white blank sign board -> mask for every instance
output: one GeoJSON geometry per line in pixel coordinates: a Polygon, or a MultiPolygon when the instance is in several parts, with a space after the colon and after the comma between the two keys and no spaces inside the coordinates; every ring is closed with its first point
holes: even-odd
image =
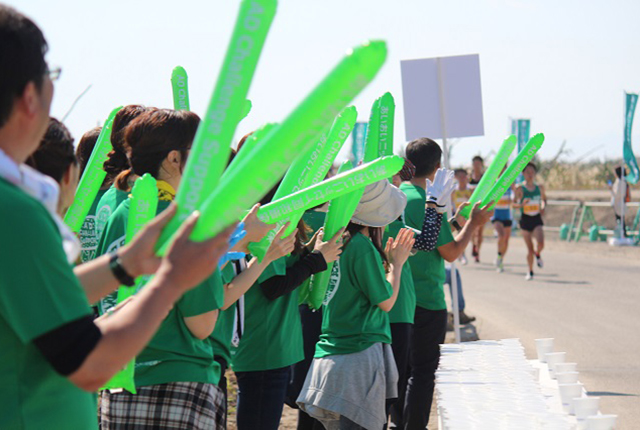
{"type": "Polygon", "coordinates": [[[401,61],[401,67],[406,138],[408,141],[421,137],[429,137],[434,139],[466,137],[484,135],[479,54],[401,61]]]}

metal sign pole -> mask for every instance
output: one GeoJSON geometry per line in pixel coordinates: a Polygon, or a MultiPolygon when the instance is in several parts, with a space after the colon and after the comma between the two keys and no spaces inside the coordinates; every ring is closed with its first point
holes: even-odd
{"type": "MultiPolygon", "coordinates": [[[[447,143],[447,138],[445,114],[445,103],[442,73],[442,63],[441,58],[437,58],[437,72],[439,93],[440,109],[440,115],[443,147],[444,159],[444,164],[445,168],[450,169],[449,149],[447,143]]],[[[456,343],[461,343],[458,297],[458,289],[456,271],[456,266],[455,261],[451,263],[451,277],[450,281],[452,301],[452,308],[454,327],[455,339],[456,343]]],[[[447,197],[447,213],[454,213],[451,209],[451,199],[447,197]]],[[[442,222],[447,222],[446,217],[442,222]]]]}

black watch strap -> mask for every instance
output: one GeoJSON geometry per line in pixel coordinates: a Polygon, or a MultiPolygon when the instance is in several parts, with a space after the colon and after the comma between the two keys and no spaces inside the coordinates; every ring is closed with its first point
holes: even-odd
{"type": "Polygon", "coordinates": [[[131,287],[135,285],[135,279],[126,271],[122,265],[119,257],[115,251],[110,257],[109,266],[113,274],[118,281],[123,285],[131,287]]]}
{"type": "Polygon", "coordinates": [[[461,231],[462,229],[462,228],[457,220],[455,216],[449,220],[449,221],[452,226],[458,231],[461,231]]]}

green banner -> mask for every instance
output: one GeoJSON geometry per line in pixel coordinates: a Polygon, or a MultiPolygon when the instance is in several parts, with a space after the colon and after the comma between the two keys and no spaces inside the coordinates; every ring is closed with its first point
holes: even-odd
{"type": "Polygon", "coordinates": [[[637,160],[634,155],[631,140],[631,134],[636,105],[638,100],[638,94],[630,93],[625,93],[626,99],[625,127],[624,134],[623,159],[631,171],[625,178],[628,183],[632,184],[636,184],[640,178],[640,171],[637,160]]]}

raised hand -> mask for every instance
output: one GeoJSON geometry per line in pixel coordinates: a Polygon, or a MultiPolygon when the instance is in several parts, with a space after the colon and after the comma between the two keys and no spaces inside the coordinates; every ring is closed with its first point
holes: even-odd
{"type": "Polygon", "coordinates": [[[443,168],[437,169],[433,182],[427,179],[426,197],[426,202],[436,204],[436,209],[439,213],[443,213],[446,211],[447,201],[450,198],[451,194],[455,188],[456,184],[453,171],[443,168]]]}
{"type": "Polygon", "coordinates": [[[345,228],[341,229],[331,238],[326,242],[324,242],[324,228],[321,228],[318,232],[314,246],[314,250],[320,252],[323,256],[327,264],[333,262],[337,260],[341,254],[342,250],[342,238],[345,228]]]}
{"type": "Polygon", "coordinates": [[[486,224],[490,219],[495,211],[489,209],[495,203],[492,201],[488,203],[488,204],[481,208],[480,206],[481,202],[476,202],[473,207],[469,218],[469,222],[476,226],[482,226],[486,224]]]}
{"type": "Polygon", "coordinates": [[[247,233],[242,243],[246,245],[251,242],[259,242],[269,231],[273,230],[276,226],[275,224],[267,224],[261,221],[257,216],[258,209],[260,208],[260,204],[257,204],[252,207],[251,211],[243,218],[244,228],[247,233]]]}
{"type": "Polygon", "coordinates": [[[395,239],[389,238],[385,251],[389,260],[389,262],[395,266],[401,267],[407,260],[410,255],[415,242],[414,233],[411,229],[401,228],[395,239]]]}
{"type": "Polygon", "coordinates": [[[297,233],[297,229],[292,232],[288,237],[282,239],[282,236],[289,225],[288,222],[279,229],[266,254],[263,261],[271,262],[290,254],[294,250],[297,233]]]}

